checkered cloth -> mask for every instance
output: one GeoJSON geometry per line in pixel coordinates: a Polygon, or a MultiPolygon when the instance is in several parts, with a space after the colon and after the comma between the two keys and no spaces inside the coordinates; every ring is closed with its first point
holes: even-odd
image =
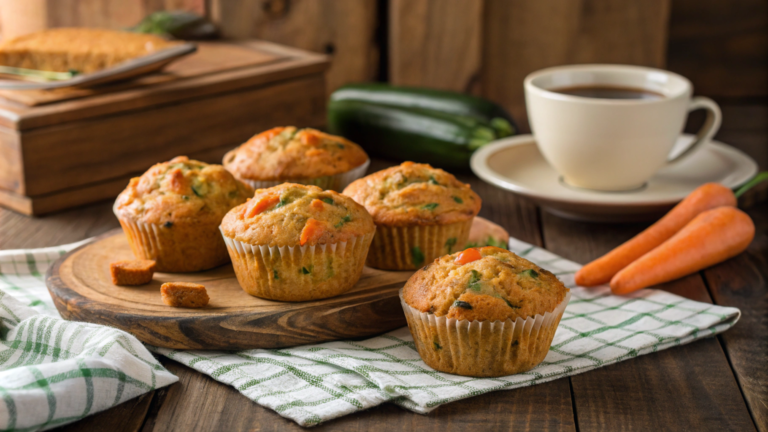
{"type": "MultiPolygon", "coordinates": [[[[237,352],[209,351],[181,351],[148,346],[150,350],[168,357],[234,387],[246,397],[304,426],[309,426],[389,401],[418,413],[427,413],[442,404],[492,391],[528,386],[580,373],[630,358],[715,335],[733,326],[741,316],[738,309],[696,302],[658,290],[644,290],[625,297],[612,296],[607,287],[588,289],[575,287],[572,276],[580,266],[534,246],[512,239],[510,249],[556,274],[572,291],[572,297],[559,326],[549,353],[542,363],[529,372],[498,378],[471,378],[436,372],[424,364],[416,351],[408,329],[404,328],[363,341],[341,341],[276,350],[257,349],[237,352]]],[[[11,368],[27,368],[22,363],[4,361],[0,387],[6,406],[0,405],[0,427],[13,428],[10,420],[15,419],[15,427],[47,427],[59,419],[73,420],[128,399],[127,385],[123,397],[102,397],[98,408],[80,363],[55,362],[61,376],[68,376],[59,386],[68,390],[68,399],[37,389],[52,387],[51,379],[29,383],[38,393],[22,399],[23,384],[8,376],[11,368]],[[72,408],[66,415],[45,406],[67,400],[61,405],[82,407],[78,412],[72,408]],[[41,414],[33,414],[33,406],[40,406],[41,414]]],[[[0,301],[7,311],[27,306],[49,314],[56,313],[40,276],[55,256],[76,245],[69,245],[54,249],[3,252],[0,256],[0,288],[23,304],[10,305],[6,295],[0,301]]],[[[150,384],[146,374],[136,379],[146,384],[143,390],[173,382],[151,357],[143,356],[145,362],[158,378],[150,384]]],[[[6,350],[0,354],[0,360],[19,355],[20,348],[5,337],[6,350]]],[[[50,333],[27,333],[27,348],[50,333]]],[[[85,364],[103,350],[82,350],[92,357],[83,357],[85,364]]],[[[102,384],[117,388],[121,381],[113,379],[102,384]]],[[[95,329],[99,326],[70,323],[74,326],[95,329]]],[[[133,352],[144,352],[132,342],[133,352]]],[[[116,335],[122,333],[101,328],[116,335]]],[[[53,347],[62,347],[57,340],[53,347]]]]}
{"type": "Polygon", "coordinates": [[[165,369],[137,339],[128,333],[109,327],[92,324],[66,321],[59,317],[45,288],[43,276],[48,266],[74,245],[66,247],[19,251],[0,251],[0,371],[0,430],[32,430],[47,429],[78,420],[86,416],[109,408],[157,388],[176,382],[177,378],[165,369]]]}

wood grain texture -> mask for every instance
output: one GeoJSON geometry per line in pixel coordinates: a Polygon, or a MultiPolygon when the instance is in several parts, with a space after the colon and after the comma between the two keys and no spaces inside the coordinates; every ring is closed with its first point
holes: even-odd
{"type": "Polygon", "coordinates": [[[55,429],[60,432],[101,432],[105,431],[114,432],[138,432],[142,427],[144,420],[148,413],[151,403],[156,391],[151,391],[138,397],[125,402],[110,409],[87,417],[80,421],[55,429]]]}
{"type": "Polygon", "coordinates": [[[763,0],[734,0],[726,1],[673,0],[672,5],[669,31],[668,68],[685,76],[692,81],[696,93],[712,97],[763,97],[768,95],[768,13],[768,3],[763,0]]]}
{"type": "Polygon", "coordinates": [[[479,79],[482,57],[483,0],[390,0],[389,5],[389,48],[388,52],[389,82],[395,85],[422,86],[464,92],[479,93],[479,79]]]}
{"type": "MultiPolygon", "coordinates": [[[[0,125],[15,130],[33,129],[142,109],[180,103],[184,101],[270,84],[275,82],[323,73],[330,66],[325,56],[261,41],[243,41],[236,44],[248,50],[257,51],[256,56],[248,56],[247,61],[221,58],[227,55],[241,56],[244,51],[226,49],[224,53],[203,49],[201,57],[193,55],[170,68],[191,68],[190,72],[175,71],[172,79],[159,77],[148,77],[149,83],[141,81],[81,99],[34,107],[11,103],[0,103],[0,125]],[[221,60],[234,67],[229,70],[219,70],[217,64],[221,60]],[[252,67],[238,67],[249,63],[252,67]]],[[[212,44],[208,47],[216,47],[220,44],[212,44]]]]}
{"type": "MultiPolygon", "coordinates": [[[[419,415],[390,404],[385,404],[313,427],[312,430],[349,432],[360,431],[407,431],[411,430],[443,432],[490,431],[514,430],[519,431],[575,431],[571,409],[567,378],[531,387],[509,391],[494,392],[444,405],[427,415],[419,415]]],[[[182,365],[166,360],[162,363],[173,373],[180,377],[180,382],[170,387],[165,402],[155,416],[150,416],[146,423],[152,425],[152,431],[250,431],[257,430],[261,432],[282,431],[302,431],[306,429],[268,409],[261,407],[241,395],[234,389],[182,365]]]]}
{"type": "Polygon", "coordinates": [[[28,133],[22,145],[25,196],[8,192],[0,193],[0,202],[23,213],[38,215],[116,196],[131,177],[139,175],[154,163],[182,154],[208,162],[219,163],[224,153],[243,142],[256,133],[278,124],[296,124],[302,126],[318,126],[324,123],[325,96],[323,79],[318,75],[300,79],[290,80],[271,86],[254,88],[188,102],[181,108],[177,105],[167,105],[100,119],[92,119],[60,126],[40,129],[28,133]],[[184,125],[183,128],[170,125],[184,125]]]}
{"type": "Polygon", "coordinates": [[[134,258],[122,230],[115,230],[59,259],[48,271],[46,282],[57,309],[64,318],[112,326],[130,332],[143,342],[158,346],[177,349],[203,349],[226,350],[285,347],[341,339],[359,338],[382,333],[406,325],[398,294],[411,272],[387,272],[366,267],[359,281],[351,291],[336,297],[314,301],[291,303],[270,301],[248,295],[240,287],[231,265],[224,265],[204,272],[180,274],[156,273],[151,284],[135,287],[120,287],[112,284],[109,271],[110,262],[134,258]],[[174,281],[192,282],[205,285],[211,300],[207,307],[200,309],[172,308],[163,303],[159,294],[160,284],[174,281]]]}
{"type": "Polygon", "coordinates": [[[236,39],[252,37],[320,53],[328,54],[331,58],[331,66],[327,74],[327,93],[331,92],[345,83],[374,80],[378,72],[379,50],[375,37],[377,22],[377,0],[336,0],[332,1],[316,0],[211,0],[210,13],[212,18],[219,26],[223,36],[236,39]]]}
{"type": "MultiPolygon", "coordinates": [[[[571,377],[579,431],[603,430],[754,430],[754,426],[726,357],[717,339],[711,338],[649,355],[640,357],[571,377]]],[[[577,261],[586,262],[598,257],[643,229],[645,225],[612,225],[579,223],[544,214],[542,219],[545,247],[554,253],[577,261]]],[[[700,275],[695,274],[663,285],[658,288],[695,300],[712,303],[700,275]]]]}
{"type": "Polygon", "coordinates": [[[104,202],[76,208],[39,218],[29,217],[0,207],[0,249],[37,248],[67,244],[103,234],[120,226],[112,211],[112,202],[104,202]]]}
{"type": "Polygon", "coordinates": [[[482,90],[483,95],[503,105],[521,123],[525,124],[524,96],[522,82],[526,75],[541,68],[572,63],[621,63],[661,67],[665,66],[668,21],[670,0],[486,0],[484,18],[482,90]]]}
{"type": "Polygon", "coordinates": [[[758,430],[768,432],[768,351],[768,273],[768,204],[763,204],[748,211],[755,224],[758,235],[745,253],[723,263],[712,267],[703,272],[714,302],[719,305],[737,307],[742,311],[742,316],[738,324],[732,329],[720,336],[729,359],[758,430]]]}

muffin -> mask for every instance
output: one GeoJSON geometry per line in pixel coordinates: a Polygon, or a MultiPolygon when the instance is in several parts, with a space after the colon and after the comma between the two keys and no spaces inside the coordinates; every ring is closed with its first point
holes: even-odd
{"type": "Polygon", "coordinates": [[[367,266],[390,270],[403,270],[416,269],[440,256],[464,249],[473,221],[481,206],[481,199],[469,186],[457,180],[453,175],[425,164],[406,162],[401,165],[380,171],[353,182],[343,192],[365,207],[373,217],[377,230],[367,261],[367,266]]]}
{"type": "Polygon", "coordinates": [[[270,129],[255,136],[245,143],[227,153],[223,160],[223,166],[240,179],[256,189],[270,187],[285,183],[293,183],[318,186],[323,189],[340,191],[354,180],[363,176],[370,162],[367,155],[360,146],[341,137],[327,134],[311,128],[300,129],[290,126],[270,129]]]}
{"type": "Polygon", "coordinates": [[[504,249],[489,246],[470,249],[441,257],[418,271],[406,282],[400,296],[410,330],[420,356],[427,365],[439,371],[467,376],[486,377],[509,375],[530,370],[542,361],[546,356],[570,295],[569,290],[550,272],[504,249]]]}
{"type": "Polygon", "coordinates": [[[156,260],[156,270],[167,272],[191,272],[204,270],[224,264],[230,260],[218,228],[224,215],[232,208],[246,201],[253,193],[252,189],[236,179],[220,165],[211,165],[181,156],[167,162],[156,164],[140,177],[131,179],[129,185],[118,197],[113,208],[127,236],[134,255],[139,259],[156,260]]]}
{"type": "Polygon", "coordinates": [[[350,198],[332,191],[324,191],[318,187],[287,183],[271,188],[257,190],[252,200],[231,210],[223,219],[221,228],[239,283],[246,293],[258,297],[282,301],[303,301],[320,299],[339,295],[351,289],[360,277],[368,250],[376,229],[371,217],[364,208],[350,198]]]}
{"type": "Polygon", "coordinates": [[[61,72],[76,71],[80,73],[90,73],[111,67],[131,59],[147,55],[177,44],[155,35],[101,29],[81,28],[54,28],[20,36],[5,41],[0,44],[0,65],[30,69],[61,72]]]}

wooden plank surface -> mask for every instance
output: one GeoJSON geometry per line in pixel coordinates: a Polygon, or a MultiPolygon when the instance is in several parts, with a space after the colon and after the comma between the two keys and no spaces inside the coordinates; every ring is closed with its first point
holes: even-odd
{"type": "MultiPolygon", "coordinates": [[[[389,404],[345,417],[320,427],[331,430],[390,430],[421,428],[428,430],[595,430],[700,429],[720,429],[768,431],[763,410],[766,404],[764,372],[768,342],[765,318],[768,314],[768,303],[765,299],[768,252],[767,204],[759,204],[750,211],[758,227],[758,236],[746,255],[704,272],[714,302],[738,306],[744,314],[740,323],[718,338],[709,339],[631,360],[577,376],[518,390],[493,393],[446,405],[427,416],[416,415],[389,404]]],[[[185,416],[198,420],[201,425],[197,430],[244,430],[299,429],[295,424],[249,401],[231,388],[164,358],[163,363],[183,381],[155,392],[143,421],[143,431],[181,430],[194,425],[185,416]]],[[[585,262],[644,228],[642,224],[614,225],[567,222],[546,214],[540,215],[535,206],[513,195],[486,185],[470,175],[460,175],[462,180],[469,181],[485,200],[481,215],[498,222],[517,238],[549,248],[579,262],[585,262]]],[[[66,243],[97,235],[118,226],[108,202],[50,215],[45,218],[28,218],[0,208],[0,248],[39,247],[66,243]]],[[[722,133],[733,133],[731,141],[754,155],[767,137],[760,132],[765,120],[756,116],[736,118],[727,117],[722,133]]],[[[74,430],[103,430],[122,423],[135,424],[133,411],[116,407],[90,419],[104,419],[93,423],[88,419],[71,426],[74,430]]],[[[701,276],[693,276],[665,287],[679,294],[701,300],[708,298],[701,276]]],[[[386,162],[374,161],[373,171],[387,166],[386,162]]]]}
{"type": "Polygon", "coordinates": [[[704,271],[704,276],[714,302],[719,305],[737,307],[742,311],[742,316],[737,326],[720,336],[737,379],[756,425],[761,432],[768,432],[768,362],[768,291],[766,284],[768,277],[768,205],[761,205],[749,210],[749,214],[755,223],[757,232],[762,234],[750,246],[746,253],[704,271]]]}
{"type": "Polygon", "coordinates": [[[389,5],[389,47],[388,52],[389,82],[396,85],[421,86],[464,92],[479,93],[479,77],[482,57],[483,0],[390,0],[389,5]]]}
{"type": "MultiPolygon", "coordinates": [[[[622,362],[571,377],[579,430],[584,431],[613,430],[691,430],[704,431],[736,430],[745,431],[755,429],[726,357],[717,339],[711,338],[622,362]]],[[[626,241],[646,226],[641,224],[627,225],[594,224],[569,221],[544,213],[542,222],[545,247],[554,253],[573,260],[586,262],[604,254],[621,242],[626,241]]],[[[701,276],[697,274],[660,286],[660,288],[693,300],[712,303],[701,276]]]]}
{"type": "Polygon", "coordinates": [[[239,39],[252,37],[329,55],[332,63],[327,75],[327,93],[331,92],[345,83],[374,80],[378,73],[379,49],[376,39],[378,13],[376,0],[237,0],[210,0],[210,15],[220,28],[224,37],[239,39]]]}
{"type": "Polygon", "coordinates": [[[621,63],[661,67],[665,64],[667,25],[671,0],[485,0],[482,88],[483,95],[503,105],[521,123],[525,123],[524,97],[522,83],[525,76],[538,69],[558,65],[580,63],[621,63]]]}

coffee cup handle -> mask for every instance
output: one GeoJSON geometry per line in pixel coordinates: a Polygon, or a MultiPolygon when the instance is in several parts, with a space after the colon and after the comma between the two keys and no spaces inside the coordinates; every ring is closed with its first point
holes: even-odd
{"type": "Polygon", "coordinates": [[[720,108],[718,104],[707,97],[698,96],[692,98],[689,104],[688,111],[703,109],[707,110],[707,117],[704,124],[697,134],[693,142],[683,151],[678,155],[668,160],[667,163],[670,164],[681,160],[693,153],[694,150],[703,144],[709,142],[718,131],[722,120],[722,116],[720,108]]]}

